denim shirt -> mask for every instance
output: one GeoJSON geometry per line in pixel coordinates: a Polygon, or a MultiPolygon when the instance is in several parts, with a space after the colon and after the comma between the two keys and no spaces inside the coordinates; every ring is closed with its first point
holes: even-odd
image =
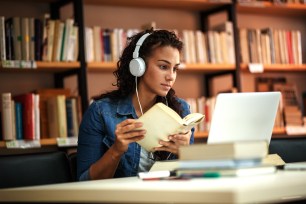
{"type": "MultiPolygon", "coordinates": [[[[114,102],[108,98],[104,98],[93,102],[84,114],[79,130],[77,153],[77,176],[79,180],[90,180],[89,173],[89,169],[91,165],[101,158],[114,143],[116,138],[115,133],[116,125],[121,122],[129,118],[138,119],[133,105],[131,96],[114,102]]],[[[141,147],[135,142],[129,144],[128,150],[122,155],[114,176],[115,178],[122,177],[136,176],[138,172],[138,168],[139,164],[141,147]]],[[[177,98],[182,108],[182,118],[190,113],[189,106],[185,100],[177,98]]],[[[191,145],[194,142],[193,129],[190,141],[191,145]]],[[[177,157],[175,156],[169,159],[174,159],[177,157]]]]}

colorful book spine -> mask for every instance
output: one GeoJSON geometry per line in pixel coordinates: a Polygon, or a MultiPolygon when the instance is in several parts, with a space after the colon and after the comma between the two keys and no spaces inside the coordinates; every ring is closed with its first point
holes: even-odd
{"type": "Polygon", "coordinates": [[[18,102],[15,102],[15,113],[16,129],[16,139],[19,140],[23,139],[23,129],[22,112],[22,104],[18,102]]]}

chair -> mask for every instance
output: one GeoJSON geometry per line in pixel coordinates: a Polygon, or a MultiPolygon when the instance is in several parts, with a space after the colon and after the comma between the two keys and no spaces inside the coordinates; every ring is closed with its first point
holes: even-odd
{"type": "Polygon", "coordinates": [[[38,185],[60,183],[73,181],[72,179],[70,167],[68,158],[65,152],[58,151],[58,152],[41,153],[35,154],[18,155],[0,156],[0,188],[17,187],[38,185]]]}
{"type": "Polygon", "coordinates": [[[306,140],[304,139],[295,139],[291,138],[293,139],[279,139],[271,140],[269,148],[269,153],[272,154],[278,154],[286,163],[297,162],[306,161],[306,140]]]}
{"type": "Polygon", "coordinates": [[[71,153],[68,156],[70,165],[71,173],[71,174],[73,181],[78,181],[77,176],[77,153],[75,152],[71,153]]]}

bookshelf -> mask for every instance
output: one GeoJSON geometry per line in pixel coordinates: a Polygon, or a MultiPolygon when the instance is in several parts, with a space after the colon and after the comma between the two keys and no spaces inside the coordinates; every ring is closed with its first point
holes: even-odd
{"type": "MultiPolygon", "coordinates": [[[[306,4],[296,3],[274,3],[274,1],[243,2],[238,0],[236,4],[237,28],[265,29],[270,28],[272,32],[279,31],[291,32],[296,30],[300,31],[303,37],[306,33],[306,26],[303,19],[306,17],[306,4]],[[254,19],[251,24],[247,22],[254,19]]],[[[252,73],[249,69],[249,65],[241,61],[240,66],[240,74],[243,82],[241,83],[242,91],[250,91],[253,89],[245,87],[252,87],[251,83],[258,77],[285,78],[288,84],[289,83],[295,84],[298,90],[297,97],[302,106],[302,93],[306,92],[305,86],[306,72],[305,59],[306,61],[305,48],[305,41],[302,36],[301,42],[302,52],[302,63],[285,63],[287,62],[280,63],[276,62],[271,64],[265,63],[263,65],[263,72],[259,73],[252,73]]],[[[305,134],[290,135],[286,133],[286,128],[278,128],[273,131],[273,138],[277,139],[281,138],[283,139],[288,138],[288,139],[297,137],[301,138],[305,137],[305,134]]],[[[275,49],[273,53],[278,53],[275,49]]]]}
{"type": "MultiPolygon", "coordinates": [[[[147,13],[156,13],[160,12],[166,22],[157,22],[157,25],[161,25],[166,28],[170,28],[172,21],[165,20],[165,13],[169,14],[169,18],[178,19],[177,13],[184,12],[184,18],[190,18],[180,29],[186,28],[207,30],[204,24],[208,21],[206,17],[211,14],[225,11],[228,19],[232,21],[234,26],[235,52],[240,53],[237,30],[241,19],[240,15],[268,16],[297,19],[305,18],[306,14],[306,5],[287,4],[285,5],[276,5],[270,2],[243,3],[233,3],[227,0],[214,1],[204,0],[137,0],[133,1],[119,0],[78,0],[66,1],[48,0],[38,1],[28,0],[27,1],[13,0],[13,5],[24,5],[28,3],[37,11],[41,9],[44,12],[50,12],[51,16],[55,18],[65,18],[73,16],[79,27],[79,58],[77,62],[48,62],[36,61],[37,69],[9,69],[0,67],[0,74],[3,73],[7,76],[21,75],[25,73],[34,74],[48,73],[54,77],[53,82],[53,87],[63,87],[66,78],[72,76],[76,77],[75,85],[81,97],[82,111],[84,112],[88,106],[88,102],[91,96],[97,94],[92,92],[96,83],[101,87],[110,81],[98,82],[92,80],[94,75],[102,76],[106,78],[111,76],[116,66],[116,62],[91,62],[87,63],[85,59],[84,36],[84,27],[97,25],[99,21],[107,27],[118,27],[127,28],[136,26],[140,27],[141,22],[135,13],[144,10],[138,15],[144,15],[145,22],[149,18],[147,13]],[[121,11],[128,10],[135,20],[135,25],[130,19],[126,20],[122,20],[126,16],[119,14],[121,21],[115,21],[109,17],[100,18],[102,14],[96,13],[97,9],[110,9],[113,11],[121,11]],[[67,8],[62,8],[68,5],[70,12],[65,12],[67,8]],[[187,23],[191,21],[191,26],[187,23]]],[[[237,87],[238,91],[253,91],[245,88],[241,82],[241,78],[244,73],[250,74],[248,70],[248,65],[242,63],[238,54],[236,54],[236,64],[182,64],[181,75],[197,76],[202,86],[191,97],[201,94],[209,96],[209,81],[216,76],[227,74],[231,74],[233,79],[233,85],[237,87]]],[[[298,74],[306,75],[306,65],[279,64],[265,65],[264,66],[265,73],[298,74]]],[[[40,143],[44,146],[52,146],[56,145],[56,139],[42,139],[40,143]]],[[[285,129],[275,130],[273,137],[286,137],[285,129]]],[[[208,132],[197,132],[195,138],[207,138],[208,132]]],[[[32,16],[32,8],[29,12],[24,11],[19,15],[26,16],[32,16]]],[[[0,0],[0,2],[6,2],[4,6],[10,8],[8,1],[0,0]]],[[[0,141],[0,148],[4,148],[6,142],[0,141]]],[[[304,59],[305,64],[305,48],[303,48],[304,59]]],[[[187,91],[180,90],[183,94],[187,91]]],[[[38,17],[42,14],[38,12],[38,17]]],[[[152,18],[157,16],[152,14],[152,18]]]]}
{"type": "MultiPolygon", "coordinates": [[[[306,72],[306,64],[301,65],[287,64],[265,64],[264,67],[264,72],[303,72],[301,73],[306,72]]],[[[249,71],[248,66],[247,64],[241,64],[240,67],[241,67],[241,71],[247,72],[249,71]]]]}
{"type": "MultiPolygon", "coordinates": [[[[39,89],[64,88],[67,78],[75,76],[78,86],[75,90],[71,90],[73,95],[77,95],[80,96],[80,112],[85,111],[88,105],[86,76],[84,62],[82,58],[84,52],[80,51],[79,54],[79,60],[75,61],[61,61],[57,62],[53,61],[34,61],[29,68],[27,61],[21,62],[22,68],[18,66],[19,64],[7,67],[7,64],[0,63],[0,78],[1,84],[0,93],[11,92],[13,96],[30,92],[39,89]],[[22,65],[26,64],[26,68],[22,65]]],[[[18,0],[14,1],[1,1],[0,16],[4,16],[5,20],[11,17],[19,17],[20,19],[29,18],[33,18],[42,19],[45,13],[49,13],[52,19],[60,19],[59,13],[60,8],[66,4],[71,2],[75,9],[74,21],[78,26],[82,25],[80,14],[78,10],[77,1],[22,1],[18,0]],[[17,11],[12,13],[11,11],[17,11]]],[[[63,149],[71,150],[75,149],[76,145],[75,142],[71,142],[72,138],[67,138],[67,141],[59,140],[55,138],[43,138],[38,141],[36,140],[30,141],[22,140],[20,141],[16,140],[16,148],[7,148],[7,141],[0,141],[0,155],[11,154],[19,154],[35,152],[55,151],[63,149]],[[27,147],[21,147],[24,142],[27,147]]],[[[79,37],[78,47],[82,50],[82,42],[79,37]]]]}
{"type": "MultiPolygon", "coordinates": [[[[179,71],[185,73],[183,72],[206,73],[213,73],[225,71],[234,71],[235,69],[235,65],[233,64],[182,64],[179,71]]],[[[116,63],[114,62],[91,62],[90,64],[89,62],[87,68],[88,72],[95,71],[107,72],[112,71],[110,72],[115,71],[116,67],[116,63]]]]}

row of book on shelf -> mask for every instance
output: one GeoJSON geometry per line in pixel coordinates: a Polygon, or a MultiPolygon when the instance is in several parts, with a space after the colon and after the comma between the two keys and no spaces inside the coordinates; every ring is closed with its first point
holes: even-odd
{"type": "MultiPolygon", "coordinates": [[[[234,64],[235,62],[233,31],[233,26],[231,21],[227,21],[219,25],[214,26],[212,29],[205,33],[199,30],[183,30],[181,31],[173,30],[181,39],[184,43],[182,55],[182,61],[186,63],[215,63],[234,64]]],[[[129,29],[115,28],[113,29],[101,28],[101,26],[85,27],[86,43],[86,58],[87,62],[110,62],[117,61],[126,44],[128,38],[141,30],[139,29],[129,29]]]]}
{"type": "Polygon", "coordinates": [[[301,110],[305,110],[304,104],[298,100],[298,94],[299,92],[295,84],[287,82],[286,78],[284,77],[257,77],[255,81],[256,85],[256,91],[280,91],[282,94],[282,96],[280,104],[280,111],[281,111],[279,123],[282,125],[278,127],[283,127],[284,122],[286,126],[302,126],[304,123],[303,119],[303,115],[305,116],[301,110]]]}
{"type": "Polygon", "coordinates": [[[210,178],[229,177],[240,177],[253,176],[267,174],[272,174],[277,171],[277,167],[285,165],[284,161],[277,155],[268,155],[268,145],[266,141],[236,141],[238,142],[205,144],[195,144],[188,146],[181,147],[179,150],[179,160],[163,161],[156,161],[149,172],[138,173],[139,178],[145,180],[172,179],[210,178]]]}
{"type": "Polygon", "coordinates": [[[69,89],[41,89],[32,93],[28,93],[16,95],[12,95],[11,93],[1,93],[1,109],[2,120],[1,124],[2,132],[2,140],[8,141],[11,140],[39,140],[45,138],[64,138],[78,136],[78,129],[81,118],[80,101],[79,96],[71,96],[69,89]]]}
{"type": "MultiPolygon", "coordinates": [[[[278,84],[274,86],[274,90],[260,90],[263,91],[280,91],[282,94],[281,101],[278,108],[275,120],[274,127],[275,129],[282,128],[298,126],[303,126],[304,124],[301,104],[299,104],[296,93],[295,85],[287,83],[285,84],[278,84]]],[[[186,101],[190,104],[191,112],[196,112],[205,115],[205,119],[201,123],[195,127],[195,130],[200,132],[209,131],[212,118],[216,101],[216,97],[205,97],[203,96],[198,98],[187,98],[186,101]]]]}
{"type": "Polygon", "coordinates": [[[74,19],[69,18],[64,21],[51,19],[49,14],[45,14],[44,18],[22,17],[11,17],[7,18],[3,16],[0,16],[0,57],[3,67],[22,67],[36,68],[30,63],[26,63],[24,62],[39,61],[52,61],[56,62],[61,61],[77,61],[78,55],[78,26],[74,25],[74,19]]]}
{"type": "Polygon", "coordinates": [[[302,40],[301,31],[297,30],[285,30],[268,28],[260,29],[252,29],[240,28],[239,31],[240,40],[241,56],[242,63],[278,64],[302,64],[302,40]]]}
{"type": "MultiPolygon", "coordinates": [[[[64,21],[51,19],[47,13],[42,19],[29,17],[14,17],[6,18],[0,15],[0,54],[3,67],[35,67],[34,61],[76,61],[78,57],[78,26],[74,25],[74,20],[69,18],[64,21]]],[[[285,30],[268,28],[258,29],[239,28],[239,34],[241,53],[240,52],[242,63],[281,64],[302,64],[302,52],[301,31],[297,30],[285,30]]],[[[229,20],[223,23],[213,26],[205,33],[199,30],[184,30],[180,31],[174,30],[184,43],[182,55],[182,62],[189,63],[235,64],[235,58],[233,24],[229,20]]],[[[99,26],[85,27],[85,36],[86,62],[113,62],[118,60],[126,44],[129,37],[140,31],[140,29],[128,29],[116,28],[110,29],[99,26]]]]}

